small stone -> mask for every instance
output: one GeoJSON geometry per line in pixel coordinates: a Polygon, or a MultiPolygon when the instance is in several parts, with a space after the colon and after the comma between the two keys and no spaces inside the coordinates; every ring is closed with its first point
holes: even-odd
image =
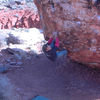
{"type": "Polygon", "coordinates": [[[0,52],[0,57],[2,57],[2,54],[0,52]]]}
{"type": "Polygon", "coordinates": [[[22,71],[24,68],[21,68],[22,71]]]}
{"type": "Polygon", "coordinates": [[[8,63],[10,63],[12,61],[9,59],[4,60],[8,63]]]}
{"type": "Polygon", "coordinates": [[[30,60],[31,58],[32,57],[27,57],[27,60],[30,60]]]}
{"type": "Polygon", "coordinates": [[[20,66],[16,65],[18,66],[13,66],[13,68],[18,68],[22,66],[20,66]]]}
{"type": "Polygon", "coordinates": [[[16,56],[14,57],[20,60],[23,58],[18,54],[13,54],[16,56]]]}
{"type": "Polygon", "coordinates": [[[22,89],[18,88],[15,90],[19,91],[22,89]]]}
{"type": "Polygon", "coordinates": [[[10,62],[10,65],[16,65],[16,62],[10,62]]]}
{"type": "Polygon", "coordinates": [[[24,63],[20,62],[17,62],[16,66],[17,65],[22,65],[24,63]]]}
{"type": "Polygon", "coordinates": [[[14,54],[14,50],[10,48],[8,48],[6,49],[9,54],[14,54]]]}

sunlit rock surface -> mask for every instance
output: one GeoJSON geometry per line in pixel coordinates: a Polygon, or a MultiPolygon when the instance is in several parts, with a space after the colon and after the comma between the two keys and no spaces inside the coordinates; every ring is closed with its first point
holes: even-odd
{"type": "Polygon", "coordinates": [[[11,30],[6,29],[0,30],[0,41],[1,39],[0,44],[0,50],[8,48],[13,49],[13,51],[17,52],[16,51],[20,52],[20,56],[21,55],[25,54],[21,52],[28,52],[36,54],[41,54],[42,52],[42,47],[45,42],[46,42],[43,35],[42,30],[40,30],[36,28],[32,28],[28,29],[9,29],[11,30]]]}
{"type": "Polygon", "coordinates": [[[98,67],[100,67],[100,13],[94,5],[92,8],[93,9],[88,9],[88,5],[87,0],[34,0],[36,5],[37,5],[39,12],[42,24],[42,27],[45,32],[44,36],[47,37],[48,37],[55,32],[58,32],[61,44],[61,45],[65,46],[68,51],[69,51],[68,56],[75,61],[85,64],[89,66],[98,67]]]}
{"type": "MultiPolygon", "coordinates": [[[[16,29],[16,28],[14,29],[4,29],[0,30],[0,73],[5,73],[14,68],[16,69],[17,68],[21,68],[21,67],[23,64],[23,60],[29,61],[34,57],[38,58],[40,56],[37,56],[43,53],[42,51],[42,47],[46,42],[44,38],[43,31],[39,29],[35,28],[26,29],[22,28],[16,29]]],[[[11,98],[10,100],[12,100],[11,98]]]]}
{"type": "Polygon", "coordinates": [[[0,1],[0,29],[10,29],[15,27],[16,28],[32,28],[37,27],[35,28],[40,28],[41,24],[40,26],[40,21],[36,6],[32,3],[34,2],[27,2],[24,0],[20,1],[16,0],[3,0],[5,1],[0,1]]]}

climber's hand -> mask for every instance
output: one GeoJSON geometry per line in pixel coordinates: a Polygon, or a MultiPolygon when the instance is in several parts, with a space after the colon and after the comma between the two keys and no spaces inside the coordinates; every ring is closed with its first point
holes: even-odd
{"type": "Polygon", "coordinates": [[[55,39],[58,35],[58,33],[57,32],[53,32],[53,36],[55,39]]]}
{"type": "Polygon", "coordinates": [[[50,35],[50,38],[53,38],[53,35],[50,35]]]}

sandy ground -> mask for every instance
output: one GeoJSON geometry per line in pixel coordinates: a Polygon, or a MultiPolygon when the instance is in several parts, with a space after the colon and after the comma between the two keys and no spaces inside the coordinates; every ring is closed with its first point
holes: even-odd
{"type": "Polygon", "coordinates": [[[2,95],[2,93],[1,92],[0,99],[1,100],[32,100],[33,97],[37,95],[44,96],[52,100],[100,100],[100,70],[96,69],[92,69],[82,65],[67,61],[66,66],[65,63],[63,65],[63,59],[59,59],[55,62],[52,62],[43,55],[39,55],[39,57],[32,57],[32,59],[30,60],[24,60],[24,64],[21,67],[21,68],[11,70],[4,74],[0,74],[0,82],[1,90],[4,90],[2,95]]]}

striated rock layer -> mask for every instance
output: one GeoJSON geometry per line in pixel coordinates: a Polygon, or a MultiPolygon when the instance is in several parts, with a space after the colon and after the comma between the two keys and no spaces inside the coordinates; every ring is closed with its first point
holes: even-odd
{"type": "MultiPolygon", "coordinates": [[[[73,60],[86,65],[94,67],[99,67],[100,69],[100,14],[96,7],[92,5],[92,9],[88,9],[88,4],[87,0],[35,0],[35,4],[37,5],[39,11],[40,17],[42,24],[43,30],[45,31],[44,36],[47,37],[48,37],[55,32],[58,32],[59,34],[60,41],[62,46],[65,46],[68,51],[68,56],[73,60]]],[[[93,2],[92,2],[93,4],[95,3],[93,2]]]]}
{"type": "Polygon", "coordinates": [[[40,21],[38,13],[37,14],[34,10],[33,12],[33,9],[29,8],[25,8],[23,9],[19,9],[11,10],[13,9],[1,10],[0,13],[0,29],[4,29],[19,28],[34,28],[32,27],[40,28],[40,21]]]}

